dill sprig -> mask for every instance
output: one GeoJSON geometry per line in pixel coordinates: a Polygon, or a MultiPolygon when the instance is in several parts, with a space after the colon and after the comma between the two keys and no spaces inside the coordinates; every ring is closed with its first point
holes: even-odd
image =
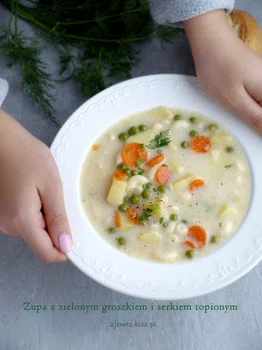
{"type": "Polygon", "coordinates": [[[67,81],[72,79],[80,86],[84,96],[90,97],[116,82],[130,78],[132,69],[138,62],[138,51],[134,48],[133,43],[158,38],[163,42],[171,42],[174,34],[182,29],[159,26],[153,21],[150,13],[148,0],[91,0],[87,1],[81,0],[38,0],[28,0],[29,4],[21,0],[3,0],[4,5],[10,10],[10,19],[7,29],[0,25],[0,49],[9,59],[9,67],[18,62],[22,69],[23,77],[21,83],[22,87],[33,100],[39,104],[44,113],[54,121],[54,111],[52,107],[52,97],[49,91],[55,81],[46,71],[45,64],[40,57],[44,47],[39,46],[39,40],[28,37],[17,30],[17,19],[20,17],[41,29],[41,35],[46,43],[55,44],[60,55],[60,82],[67,81]]]}
{"type": "Polygon", "coordinates": [[[9,68],[18,63],[19,63],[22,70],[21,88],[39,105],[42,112],[54,122],[57,123],[54,117],[54,110],[51,104],[53,99],[50,93],[48,92],[53,86],[51,82],[51,75],[46,72],[46,67],[41,58],[41,54],[43,50],[43,43],[37,37],[28,39],[23,32],[13,33],[9,27],[3,27],[3,35],[0,36],[0,46],[3,53],[8,56],[8,62],[7,64],[9,68]]]}
{"type": "Polygon", "coordinates": [[[168,145],[171,141],[170,131],[168,130],[162,130],[156,135],[154,139],[152,139],[146,147],[150,149],[155,149],[163,147],[168,145]]]}

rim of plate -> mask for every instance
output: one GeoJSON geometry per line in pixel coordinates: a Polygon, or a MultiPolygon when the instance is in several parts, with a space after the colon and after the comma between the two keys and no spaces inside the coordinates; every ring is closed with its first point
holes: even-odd
{"type": "Polygon", "coordinates": [[[131,79],[115,85],[105,90],[88,100],[75,111],[59,131],[51,146],[51,151],[57,163],[63,184],[65,203],[73,238],[73,250],[67,254],[69,260],[85,274],[104,286],[127,295],[145,299],[158,300],[180,300],[199,296],[216,291],[232,283],[247,273],[262,260],[262,221],[259,216],[260,195],[262,191],[262,162],[258,163],[262,142],[261,137],[244,121],[210,98],[204,91],[195,77],[172,74],[158,74],[131,79]],[[138,260],[130,257],[105,242],[99,234],[95,232],[82,208],[80,194],[80,178],[83,162],[89,149],[99,135],[105,131],[108,127],[133,113],[149,109],[158,106],[176,107],[198,112],[217,122],[237,138],[247,155],[250,165],[252,176],[252,196],[248,212],[237,233],[223,246],[214,252],[208,255],[195,260],[172,264],[162,264],[138,260]]]}

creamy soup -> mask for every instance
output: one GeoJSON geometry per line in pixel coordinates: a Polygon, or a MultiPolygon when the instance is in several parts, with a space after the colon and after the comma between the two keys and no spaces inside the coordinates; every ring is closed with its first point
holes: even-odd
{"type": "Polygon", "coordinates": [[[223,245],[237,231],[247,212],[251,195],[251,175],[249,165],[241,146],[235,138],[216,123],[197,113],[190,111],[160,107],[132,115],[113,125],[97,139],[87,155],[83,166],[81,178],[81,199],[84,210],[95,230],[110,244],[122,252],[139,259],[167,263],[173,263],[187,259],[193,259],[208,254],[223,245]]]}

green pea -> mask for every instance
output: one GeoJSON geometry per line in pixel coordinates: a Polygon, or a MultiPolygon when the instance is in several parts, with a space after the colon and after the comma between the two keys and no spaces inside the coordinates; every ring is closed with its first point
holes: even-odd
{"type": "Polygon", "coordinates": [[[175,221],[179,220],[178,219],[178,215],[176,214],[171,214],[170,216],[170,220],[175,221]]]}
{"type": "Polygon", "coordinates": [[[125,244],[126,242],[124,237],[120,237],[117,239],[118,245],[120,245],[121,246],[125,244]]]}
{"type": "Polygon", "coordinates": [[[118,165],[117,168],[122,170],[126,169],[126,168],[125,164],[122,163],[118,165]]]}
{"type": "Polygon", "coordinates": [[[131,170],[127,168],[125,169],[124,170],[125,174],[128,176],[132,175],[131,174],[131,170]]]}
{"type": "Polygon", "coordinates": [[[192,124],[195,124],[197,121],[198,120],[194,117],[192,117],[189,119],[192,124]]]}
{"type": "Polygon", "coordinates": [[[145,188],[151,190],[153,186],[151,183],[147,183],[145,187],[147,187],[145,188]]]}
{"type": "Polygon", "coordinates": [[[211,238],[211,243],[217,243],[218,239],[219,238],[215,235],[214,234],[211,238]]]}
{"type": "Polygon", "coordinates": [[[128,132],[128,133],[130,136],[134,135],[138,133],[138,129],[135,127],[131,127],[128,132]]]}
{"type": "Polygon", "coordinates": [[[181,119],[181,115],[177,114],[178,115],[175,115],[173,119],[176,121],[181,119]]]}
{"type": "Polygon", "coordinates": [[[146,125],[140,125],[139,128],[140,131],[146,131],[147,129],[146,125]]]}
{"type": "Polygon", "coordinates": [[[132,170],[131,173],[132,176],[138,175],[138,171],[136,170],[132,170]]]}
{"type": "Polygon", "coordinates": [[[108,232],[110,233],[114,233],[115,232],[115,228],[114,227],[110,227],[109,229],[108,227],[108,232]]]}
{"type": "Polygon", "coordinates": [[[142,193],[143,198],[149,198],[151,195],[150,191],[148,190],[144,190],[142,193]]]}
{"type": "Polygon", "coordinates": [[[234,148],[230,146],[229,146],[227,147],[226,148],[226,152],[231,153],[234,151],[234,148]]]}
{"type": "Polygon", "coordinates": [[[123,199],[123,200],[125,203],[129,202],[130,198],[127,196],[126,195],[123,199]]]}
{"type": "Polygon", "coordinates": [[[208,128],[211,133],[215,133],[219,128],[216,124],[210,124],[208,127],[208,128]]]}
{"type": "Polygon", "coordinates": [[[162,193],[165,193],[166,191],[166,187],[164,185],[160,185],[159,187],[158,185],[158,191],[162,193]]]}
{"type": "Polygon", "coordinates": [[[128,210],[129,205],[127,203],[123,203],[119,206],[119,210],[122,212],[124,212],[128,210]]]}
{"type": "Polygon", "coordinates": [[[182,223],[187,224],[188,224],[188,221],[186,220],[182,220],[182,223]]]}
{"type": "Polygon", "coordinates": [[[194,137],[198,135],[198,132],[194,130],[192,130],[193,131],[190,131],[189,135],[191,136],[189,137],[194,137]]]}
{"type": "Polygon", "coordinates": [[[190,259],[192,259],[193,258],[195,253],[194,254],[194,250],[187,250],[185,253],[186,257],[190,259]]]}
{"type": "Polygon", "coordinates": [[[129,136],[125,133],[121,133],[121,135],[120,133],[118,137],[120,141],[126,141],[128,137],[129,136]]]}
{"type": "Polygon", "coordinates": [[[168,223],[166,221],[164,224],[163,222],[163,227],[165,227],[165,229],[168,225],[168,223]]]}
{"type": "Polygon", "coordinates": [[[141,200],[141,196],[137,195],[132,195],[131,200],[132,203],[134,204],[138,204],[141,200]]]}
{"type": "Polygon", "coordinates": [[[188,146],[188,142],[187,141],[183,141],[181,144],[182,149],[183,148],[187,148],[188,146]]]}

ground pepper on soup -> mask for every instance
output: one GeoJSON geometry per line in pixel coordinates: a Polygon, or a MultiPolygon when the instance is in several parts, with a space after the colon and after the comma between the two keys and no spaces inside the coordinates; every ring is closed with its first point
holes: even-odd
{"type": "Polygon", "coordinates": [[[251,177],[249,165],[242,148],[236,139],[220,126],[202,115],[191,111],[162,107],[137,113],[121,120],[103,133],[89,150],[83,165],[80,187],[83,208],[94,229],[110,244],[122,252],[139,259],[167,263],[173,263],[206,255],[222,246],[237,231],[247,212],[251,194],[251,177]]]}

